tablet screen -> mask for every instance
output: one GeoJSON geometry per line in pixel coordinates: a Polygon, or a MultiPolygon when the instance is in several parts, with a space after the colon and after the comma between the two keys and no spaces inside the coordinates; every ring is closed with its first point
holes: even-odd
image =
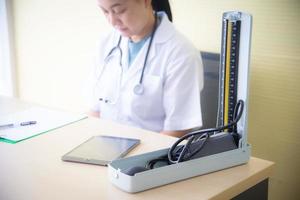
{"type": "Polygon", "coordinates": [[[107,136],[94,136],[89,139],[72,150],[63,156],[62,159],[64,161],[68,161],[86,163],[91,164],[106,165],[110,162],[116,159],[120,158],[124,156],[132,149],[140,143],[140,139],[135,139],[119,137],[107,136]]]}

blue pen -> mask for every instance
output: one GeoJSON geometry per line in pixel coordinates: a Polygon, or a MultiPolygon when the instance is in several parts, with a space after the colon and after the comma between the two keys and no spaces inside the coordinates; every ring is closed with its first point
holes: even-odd
{"type": "Polygon", "coordinates": [[[14,127],[14,124],[2,124],[4,125],[0,125],[0,129],[3,129],[10,128],[14,127]]]}
{"type": "MultiPolygon", "coordinates": [[[[11,128],[15,127],[15,124],[11,123],[7,124],[4,124],[0,125],[0,129],[4,129],[11,128]]],[[[24,121],[26,122],[22,122],[18,125],[22,126],[33,125],[37,123],[36,121],[24,121]]]]}
{"type": "Polygon", "coordinates": [[[27,121],[25,122],[21,122],[20,125],[22,126],[33,125],[37,123],[36,121],[27,121]]]}

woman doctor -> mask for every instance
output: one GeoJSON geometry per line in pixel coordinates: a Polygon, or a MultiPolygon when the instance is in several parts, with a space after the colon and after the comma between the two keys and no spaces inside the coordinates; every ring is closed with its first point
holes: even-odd
{"type": "Polygon", "coordinates": [[[97,0],[100,8],[115,31],[101,40],[97,54],[97,63],[94,70],[93,89],[93,99],[91,107],[91,115],[133,126],[177,137],[184,135],[189,129],[202,126],[202,120],[200,104],[200,93],[203,83],[202,64],[199,52],[176,30],[171,22],[172,18],[169,2],[165,0],[97,0]]]}

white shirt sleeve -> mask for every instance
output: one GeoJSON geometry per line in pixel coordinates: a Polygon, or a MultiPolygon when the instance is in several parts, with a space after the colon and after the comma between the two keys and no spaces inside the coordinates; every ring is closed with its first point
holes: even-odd
{"type": "Polygon", "coordinates": [[[170,62],[168,66],[167,72],[166,79],[164,83],[164,91],[163,102],[166,115],[164,126],[164,130],[185,130],[193,128],[202,126],[202,119],[200,101],[200,92],[203,86],[203,68],[200,53],[198,55],[196,51],[195,52],[185,56],[179,56],[175,59],[170,62]]]}

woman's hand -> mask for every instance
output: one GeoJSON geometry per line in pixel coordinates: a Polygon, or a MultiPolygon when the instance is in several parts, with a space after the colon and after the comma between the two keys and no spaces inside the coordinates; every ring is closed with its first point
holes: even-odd
{"type": "Polygon", "coordinates": [[[162,134],[171,136],[176,137],[181,137],[190,131],[188,130],[184,130],[180,131],[161,131],[160,133],[162,134]]]}
{"type": "Polygon", "coordinates": [[[92,111],[90,111],[86,114],[91,117],[95,117],[100,118],[100,112],[92,111]]]}

